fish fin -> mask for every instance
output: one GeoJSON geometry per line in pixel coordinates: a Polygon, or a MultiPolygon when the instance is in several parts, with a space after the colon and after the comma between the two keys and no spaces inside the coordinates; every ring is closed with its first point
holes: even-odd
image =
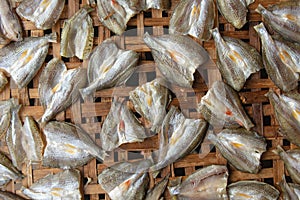
{"type": "Polygon", "coordinates": [[[160,172],[160,170],[156,170],[158,171],[153,171],[152,173],[152,177],[155,178],[157,177],[160,172]]]}
{"type": "Polygon", "coordinates": [[[53,33],[45,35],[45,36],[48,40],[50,42],[57,43],[57,34],[58,33],[54,32],[53,33]]]}
{"type": "Polygon", "coordinates": [[[256,7],[255,11],[260,14],[264,11],[266,10],[260,3],[257,8],[256,7]]]}
{"type": "Polygon", "coordinates": [[[254,0],[245,0],[246,2],[247,7],[248,6],[256,1],[254,0]]]}
{"type": "Polygon", "coordinates": [[[243,193],[239,192],[235,194],[237,195],[236,196],[242,197],[242,199],[253,199],[253,196],[243,193]]]}
{"type": "Polygon", "coordinates": [[[237,142],[231,142],[231,145],[237,148],[240,148],[244,146],[245,145],[237,142]]]}

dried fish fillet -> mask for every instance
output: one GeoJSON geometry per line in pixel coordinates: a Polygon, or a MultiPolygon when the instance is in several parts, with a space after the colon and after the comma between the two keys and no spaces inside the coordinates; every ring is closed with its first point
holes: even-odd
{"type": "Polygon", "coordinates": [[[226,81],[229,85],[237,91],[241,90],[244,85],[246,81],[252,73],[259,71],[263,67],[263,63],[260,55],[255,48],[244,42],[238,39],[227,37],[222,38],[217,27],[211,31],[214,38],[215,44],[217,51],[217,65],[220,72],[222,76],[226,81]]]}
{"type": "Polygon", "coordinates": [[[5,200],[25,200],[25,199],[13,193],[2,191],[0,191],[0,199],[5,200]]]}
{"type": "Polygon", "coordinates": [[[146,119],[149,127],[151,127],[151,131],[155,132],[155,133],[159,131],[162,122],[166,114],[166,108],[170,101],[170,97],[168,89],[162,85],[158,79],[152,81],[144,84],[138,87],[134,90],[129,93],[129,97],[133,104],[135,109],[140,115],[146,119]]]}
{"type": "Polygon", "coordinates": [[[280,185],[281,188],[283,193],[283,199],[286,200],[300,200],[300,185],[293,183],[287,183],[284,175],[283,174],[283,178],[279,185],[280,185]]]}
{"type": "Polygon", "coordinates": [[[266,183],[255,181],[240,181],[230,184],[228,187],[229,198],[232,200],[245,200],[254,199],[275,200],[279,198],[280,193],[277,189],[270,185],[266,183]]]}
{"type": "Polygon", "coordinates": [[[160,198],[160,197],[165,190],[166,187],[168,183],[169,175],[166,176],[152,188],[150,190],[149,189],[145,198],[145,200],[159,200],[160,198]]]}
{"type": "Polygon", "coordinates": [[[15,103],[16,99],[11,99],[4,101],[0,101],[0,134],[0,138],[2,138],[4,136],[8,129],[10,125],[11,119],[11,110],[14,106],[14,101],[15,103]]]}
{"type": "Polygon", "coordinates": [[[137,61],[138,63],[139,55],[135,51],[129,50],[123,50],[118,47],[112,39],[106,40],[93,50],[89,60],[88,69],[88,78],[89,86],[81,90],[81,93],[84,98],[97,90],[108,88],[124,84],[136,69],[137,61]]]}
{"type": "Polygon", "coordinates": [[[207,122],[202,119],[188,119],[175,107],[173,105],[163,121],[160,139],[160,143],[158,153],[158,158],[154,166],[149,169],[152,171],[156,171],[161,169],[172,163],[193,151],[200,143],[204,137],[206,133],[208,126],[207,122]]]}
{"type": "Polygon", "coordinates": [[[213,0],[188,0],[184,1],[181,1],[177,6],[174,11],[170,20],[169,31],[172,34],[177,33],[186,35],[188,34],[201,40],[207,41],[211,38],[211,34],[209,30],[213,28],[214,24],[215,15],[215,6],[213,0]]]}
{"type": "Polygon", "coordinates": [[[85,87],[87,81],[86,78],[86,69],[80,67],[68,70],[63,61],[57,58],[53,58],[47,65],[42,72],[39,81],[39,94],[41,103],[45,109],[45,111],[41,119],[41,124],[42,126],[48,121],[54,117],[60,112],[63,111],[78,100],[79,96],[80,96],[79,89],[85,87]]]}
{"type": "Polygon", "coordinates": [[[196,69],[205,63],[209,60],[209,56],[205,49],[196,42],[187,36],[183,36],[174,34],[158,36],[150,36],[147,32],[144,36],[144,40],[146,44],[150,47],[153,57],[165,79],[169,82],[184,87],[192,87],[194,79],[193,75],[196,69]]]}
{"type": "Polygon", "coordinates": [[[261,136],[256,133],[257,132],[248,131],[242,128],[237,129],[223,129],[220,133],[216,134],[209,134],[208,138],[217,148],[226,159],[236,168],[241,171],[252,173],[258,173],[261,167],[260,164],[261,155],[266,151],[266,147],[267,145],[265,139],[261,136]]]}
{"type": "Polygon", "coordinates": [[[281,47],[279,42],[276,43],[266,30],[266,29],[262,22],[261,24],[254,26],[254,28],[258,34],[261,39],[262,45],[262,52],[263,62],[267,72],[270,78],[275,84],[278,87],[282,90],[286,92],[290,91],[296,88],[298,85],[299,74],[297,74],[294,70],[299,63],[294,63],[292,52],[282,46],[281,47]]]}
{"type": "Polygon", "coordinates": [[[65,4],[65,0],[24,0],[19,5],[16,10],[19,16],[20,16],[35,23],[35,26],[39,29],[48,29],[52,28],[58,20],[63,10],[65,4]]]}
{"type": "Polygon", "coordinates": [[[296,42],[300,43],[300,2],[297,0],[296,1],[282,2],[273,5],[268,7],[268,9],[265,9],[260,3],[255,11],[261,14],[263,18],[265,23],[271,26],[272,28],[286,39],[296,42]]]}
{"type": "Polygon", "coordinates": [[[1,152],[0,153],[0,185],[3,185],[7,183],[11,180],[15,180],[20,179],[22,178],[22,174],[15,168],[10,160],[1,152]]]}
{"type": "Polygon", "coordinates": [[[247,18],[246,20],[248,10],[247,8],[250,4],[254,3],[255,0],[225,0],[227,1],[221,0],[217,0],[217,6],[222,15],[226,18],[226,20],[230,23],[236,28],[240,29],[241,28],[246,24],[247,20],[247,18]]]}
{"type": "Polygon", "coordinates": [[[201,101],[198,106],[198,110],[204,117],[212,126],[217,129],[225,127],[226,128],[236,128],[242,126],[249,130],[254,126],[249,118],[243,108],[238,94],[228,85],[221,81],[216,81],[209,90],[204,97],[202,97],[201,101]]]}
{"type": "Polygon", "coordinates": [[[72,124],[64,122],[59,122],[53,121],[46,124],[43,130],[46,138],[46,147],[44,151],[43,160],[43,165],[51,167],[58,167],[66,169],[70,168],[74,168],[85,164],[94,157],[102,161],[107,154],[91,139],[87,133],[80,128],[72,124]]]}
{"type": "Polygon", "coordinates": [[[19,88],[25,87],[32,79],[36,74],[42,65],[47,55],[49,46],[49,42],[57,42],[57,33],[52,33],[41,37],[32,37],[26,38],[22,41],[12,43],[0,49],[0,68],[8,72],[19,88]]]}
{"type": "Polygon", "coordinates": [[[127,143],[139,142],[143,142],[147,136],[144,128],[134,115],[128,108],[124,102],[120,102],[114,101],[112,104],[110,111],[105,120],[102,127],[100,135],[101,146],[104,150],[109,151],[113,150],[122,144],[127,143]]]}
{"type": "Polygon", "coordinates": [[[227,200],[228,198],[226,189],[227,185],[228,173],[226,166],[218,165],[211,165],[198,170],[193,173],[179,185],[173,187],[169,187],[169,191],[172,196],[177,195],[178,200],[184,200],[189,199],[194,200],[198,199],[205,200],[212,200],[210,199],[219,200],[227,200]]]}
{"type": "Polygon", "coordinates": [[[94,32],[92,18],[88,15],[94,9],[87,6],[85,6],[78,11],[69,19],[64,22],[61,38],[61,46],[60,55],[68,58],[71,57],[76,56],[80,59],[87,59],[92,49],[94,32]]]}
{"type": "Polygon", "coordinates": [[[81,176],[79,170],[67,170],[54,174],[50,174],[40,179],[34,183],[28,188],[22,186],[21,191],[22,193],[31,199],[39,200],[43,200],[62,199],[79,200],[83,198],[82,192],[80,191],[82,186],[81,183],[81,176]]]}

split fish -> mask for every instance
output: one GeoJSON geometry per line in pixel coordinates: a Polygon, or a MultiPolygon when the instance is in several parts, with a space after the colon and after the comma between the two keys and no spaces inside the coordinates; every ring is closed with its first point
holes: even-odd
{"type": "Polygon", "coordinates": [[[212,165],[205,167],[196,171],[187,177],[182,183],[178,185],[173,187],[169,187],[169,191],[172,196],[178,195],[177,196],[179,200],[195,200],[199,199],[204,200],[227,200],[228,198],[226,189],[227,185],[228,173],[226,166],[218,165],[212,165]]]}
{"type": "Polygon", "coordinates": [[[251,199],[256,200],[258,199],[263,200],[276,200],[279,198],[280,192],[275,188],[267,183],[255,181],[241,181],[230,184],[228,187],[229,200],[247,200],[251,199]]]}
{"type": "Polygon", "coordinates": [[[188,34],[201,40],[207,41],[211,38],[211,34],[209,30],[213,28],[214,24],[215,15],[215,6],[213,0],[189,0],[185,1],[181,1],[176,7],[172,15],[170,20],[169,31],[172,34],[177,33],[186,35],[188,34]]]}
{"type": "Polygon", "coordinates": [[[267,145],[265,139],[261,136],[256,133],[257,132],[248,131],[242,128],[237,129],[223,129],[220,133],[216,134],[213,133],[208,135],[208,139],[212,142],[226,159],[230,162],[232,166],[241,171],[251,173],[258,173],[261,167],[260,164],[261,155],[266,151],[266,147],[267,145]]]}
{"type": "Polygon", "coordinates": [[[81,186],[81,176],[79,170],[66,170],[55,174],[50,174],[38,180],[34,183],[28,188],[22,186],[21,191],[22,193],[31,199],[40,200],[51,200],[58,199],[80,200],[84,197],[81,191],[82,184],[81,186]]]}
{"type": "Polygon", "coordinates": [[[86,5],[78,11],[69,19],[64,22],[63,28],[61,36],[61,44],[60,55],[67,58],[71,57],[76,56],[80,59],[87,59],[91,51],[93,46],[93,42],[94,32],[92,18],[88,14],[94,10],[86,5]]]}
{"type": "Polygon", "coordinates": [[[119,48],[112,39],[108,39],[103,42],[97,47],[93,51],[89,58],[88,71],[88,80],[89,84],[85,89],[80,90],[83,98],[91,94],[97,90],[108,88],[124,84],[127,80],[133,73],[136,70],[139,57],[139,54],[134,51],[130,50],[124,50],[119,48]]]}
{"type": "Polygon", "coordinates": [[[0,199],[5,200],[25,200],[25,199],[13,193],[4,191],[0,191],[0,199]]]}
{"type": "Polygon", "coordinates": [[[134,90],[129,93],[129,98],[132,102],[136,111],[149,122],[148,126],[151,127],[151,131],[155,133],[159,131],[161,125],[164,118],[166,114],[166,108],[170,101],[170,97],[168,89],[162,85],[160,80],[155,79],[152,81],[144,84],[138,87],[134,90]]]}
{"type": "Polygon", "coordinates": [[[242,89],[246,81],[252,73],[259,71],[263,67],[263,63],[260,55],[257,50],[253,47],[246,43],[241,40],[229,37],[222,38],[219,32],[218,28],[212,29],[212,33],[217,51],[217,65],[220,72],[222,76],[231,87],[237,91],[242,89]]]}
{"type": "Polygon", "coordinates": [[[169,175],[166,176],[152,188],[149,190],[148,191],[146,195],[145,200],[159,200],[160,198],[160,197],[165,190],[166,187],[168,183],[169,175]]]}
{"type": "Polygon", "coordinates": [[[151,50],[152,54],[157,65],[164,78],[169,82],[180,86],[190,88],[192,86],[194,79],[193,75],[198,67],[204,64],[209,60],[209,56],[206,50],[200,45],[188,36],[183,36],[174,34],[157,36],[150,36],[147,32],[144,36],[144,40],[147,45],[151,50]]]}
{"type": "Polygon", "coordinates": [[[46,138],[46,146],[44,151],[43,160],[43,165],[51,167],[57,167],[65,169],[78,167],[84,165],[94,157],[102,161],[106,155],[106,153],[91,139],[87,133],[77,126],[69,123],[63,122],[58,122],[54,121],[52,122],[48,122],[43,129],[44,134],[46,138]]]}
{"type": "Polygon", "coordinates": [[[11,119],[11,111],[14,106],[14,102],[17,100],[12,98],[12,99],[7,100],[3,101],[0,101],[0,114],[0,138],[2,138],[4,136],[8,129],[10,125],[11,119]]]}
{"type": "Polygon", "coordinates": [[[0,185],[3,185],[7,183],[11,180],[15,180],[20,179],[22,178],[22,174],[15,168],[10,160],[1,152],[0,153],[0,185]]]}
{"type": "Polygon", "coordinates": [[[47,65],[43,70],[41,75],[39,79],[39,91],[40,101],[45,110],[43,115],[40,121],[42,126],[48,121],[54,117],[60,112],[63,111],[77,101],[80,96],[79,89],[85,87],[87,81],[86,74],[86,69],[80,67],[68,70],[66,66],[63,61],[57,58],[53,58],[47,65]]]}
{"type": "Polygon", "coordinates": [[[26,38],[22,41],[12,43],[0,49],[0,68],[4,70],[9,73],[12,78],[19,88],[25,87],[31,81],[38,71],[44,62],[47,55],[49,46],[49,42],[57,42],[57,33],[52,33],[41,37],[30,37],[26,38]]]}
{"type": "Polygon", "coordinates": [[[31,21],[34,22],[35,26],[39,29],[44,29],[42,30],[50,29],[55,25],[59,18],[63,10],[65,4],[65,0],[24,0],[19,5],[16,10],[19,16],[31,21]]]}
{"type": "Polygon", "coordinates": [[[254,125],[249,118],[246,113],[242,106],[239,96],[230,86],[225,83],[221,81],[216,81],[209,90],[206,95],[202,97],[201,101],[198,106],[198,110],[210,124],[216,128],[236,128],[241,126],[247,128],[245,129],[250,130],[254,125]]]}
{"type": "Polygon", "coordinates": [[[295,89],[298,85],[299,74],[297,74],[294,70],[299,63],[294,63],[293,57],[293,53],[287,49],[282,45],[279,44],[279,42],[276,43],[266,30],[266,29],[262,22],[261,24],[254,26],[254,28],[258,34],[261,39],[262,45],[262,52],[263,62],[267,72],[270,78],[275,84],[278,87],[285,92],[291,91],[291,90],[295,89]]]}
{"type": "Polygon", "coordinates": [[[283,178],[279,185],[280,185],[281,188],[283,193],[283,199],[286,200],[300,200],[300,185],[293,183],[287,183],[285,179],[285,177],[283,174],[283,178]]]}

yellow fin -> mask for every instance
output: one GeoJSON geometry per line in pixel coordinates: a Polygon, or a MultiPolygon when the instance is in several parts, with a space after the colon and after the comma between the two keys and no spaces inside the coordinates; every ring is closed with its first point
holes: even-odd
{"type": "Polygon", "coordinates": [[[65,147],[68,148],[64,151],[71,154],[75,154],[77,150],[78,149],[74,146],[70,144],[65,144],[65,147]]]}
{"type": "Polygon", "coordinates": [[[279,54],[281,59],[281,60],[285,62],[288,58],[289,56],[290,58],[290,56],[287,51],[283,50],[282,51],[281,50],[279,54]]]}
{"type": "Polygon", "coordinates": [[[237,148],[240,148],[244,146],[244,144],[239,143],[235,142],[231,142],[231,145],[237,148]]]}
{"type": "Polygon", "coordinates": [[[21,54],[20,59],[22,59],[27,55],[28,51],[29,50],[26,50],[21,54]]]}
{"type": "Polygon", "coordinates": [[[233,52],[229,54],[230,59],[234,61],[235,63],[239,60],[243,60],[242,59],[241,55],[237,52],[235,51],[231,51],[233,52]]]}
{"type": "Polygon", "coordinates": [[[58,83],[57,85],[53,87],[51,91],[52,93],[56,93],[59,89],[61,87],[61,83],[58,83]]]}
{"type": "Polygon", "coordinates": [[[244,193],[238,193],[235,195],[245,198],[252,199],[252,196],[249,195],[244,193]]]}
{"type": "Polygon", "coordinates": [[[59,193],[52,191],[51,192],[52,195],[57,197],[61,197],[61,195],[59,193]]]}
{"type": "Polygon", "coordinates": [[[285,18],[292,21],[297,21],[297,16],[291,14],[287,14],[283,16],[285,17],[285,18]]]}
{"type": "Polygon", "coordinates": [[[52,0],[43,0],[40,5],[40,7],[45,8],[42,10],[46,10],[44,9],[46,8],[50,5],[51,1],[52,0]]]}
{"type": "Polygon", "coordinates": [[[152,100],[151,96],[147,96],[147,99],[146,99],[148,106],[151,106],[152,104],[152,100]]]}
{"type": "Polygon", "coordinates": [[[294,118],[298,121],[300,121],[300,111],[296,109],[292,111],[292,114],[294,118]]]}
{"type": "Polygon", "coordinates": [[[192,13],[190,14],[195,15],[199,15],[200,11],[200,6],[197,6],[195,5],[192,10],[192,13]]]}

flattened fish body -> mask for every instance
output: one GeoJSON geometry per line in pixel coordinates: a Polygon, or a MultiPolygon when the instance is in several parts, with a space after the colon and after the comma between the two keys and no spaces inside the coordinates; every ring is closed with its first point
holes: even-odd
{"type": "Polygon", "coordinates": [[[227,200],[228,198],[226,189],[227,185],[228,173],[226,166],[218,165],[211,165],[206,167],[205,167],[196,171],[192,174],[180,184],[174,187],[169,187],[169,191],[172,196],[177,195],[178,199],[181,200],[189,199],[194,200],[200,199],[203,200],[227,200]]]}
{"type": "Polygon", "coordinates": [[[58,20],[63,10],[65,4],[65,0],[25,0],[18,6],[16,10],[18,14],[22,17],[35,23],[35,26],[39,29],[50,29],[58,20]]]}
{"type": "Polygon", "coordinates": [[[208,41],[211,37],[210,29],[212,29],[214,25],[215,13],[215,6],[213,0],[188,0],[186,1],[181,1],[177,6],[174,11],[170,20],[169,32],[173,34],[175,33],[184,34],[184,35],[188,34],[201,40],[208,41]]]}
{"type": "Polygon", "coordinates": [[[260,164],[260,160],[262,153],[266,151],[266,147],[267,145],[264,138],[256,133],[257,132],[248,131],[242,128],[238,129],[223,129],[220,133],[216,134],[209,134],[208,138],[218,149],[225,158],[236,168],[241,171],[252,173],[258,173],[261,167],[260,164]]]}
{"type": "Polygon", "coordinates": [[[254,126],[243,108],[238,94],[228,85],[221,81],[216,81],[209,90],[204,97],[202,97],[201,101],[198,106],[198,110],[210,124],[216,128],[236,128],[242,126],[249,130],[254,126]]]}
{"type": "Polygon", "coordinates": [[[205,49],[193,40],[187,36],[178,35],[174,34],[158,36],[150,36],[147,32],[144,36],[144,41],[150,48],[155,61],[159,69],[166,81],[184,87],[191,88],[194,80],[193,75],[196,69],[208,61],[209,56],[205,49]]]}
{"type": "Polygon", "coordinates": [[[287,183],[285,179],[285,177],[283,174],[283,180],[279,183],[281,184],[279,184],[282,190],[283,194],[283,199],[286,200],[300,200],[300,185],[293,183],[287,183]]]}
{"type": "Polygon", "coordinates": [[[159,200],[160,198],[160,197],[165,190],[166,187],[168,183],[169,175],[166,176],[152,188],[150,190],[149,189],[145,198],[145,200],[159,200]]]}
{"type": "Polygon", "coordinates": [[[56,33],[52,33],[41,37],[34,37],[26,38],[22,41],[12,43],[0,49],[0,68],[8,72],[16,84],[21,88],[25,87],[32,79],[36,74],[42,65],[47,55],[49,46],[49,42],[56,42],[57,37],[56,33]]]}
{"type": "Polygon", "coordinates": [[[0,199],[7,200],[25,200],[25,199],[13,193],[2,191],[0,191],[0,199]]]}
{"type": "Polygon", "coordinates": [[[81,90],[82,97],[85,97],[91,94],[97,90],[108,88],[120,85],[126,82],[127,80],[132,74],[136,70],[136,66],[138,62],[139,56],[135,51],[129,50],[123,50],[117,47],[114,41],[109,39],[102,43],[97,47],[93,51],[90,57],[88,67],[88,78],[89,86],[81,90]]]}
{"type": "Polygon", "coordinates": [[[11,100],[1,101],[0,102],[0,134],[0,138],[2,138],[4,136],[8,129],[10,125],[11,119],[11,109],[13,108],[15,99],[9,99],[11,100]]]}
{"type": "Polygon", "coordinates": [[[277,189],[270,185],[266,183],[255,181],[240,181],[231,184],[228,186],[228,190],[229,198],[232,200],[247,200],[252,199],[271,200],[275,200],[279,198],[280,193],[277,189]]]}
{"type": "Polygon", "coordinates": [[[22,174],[15,168],[10,160],[1,152],[0,153],[0,185],[3,185],[7,183],[11,180],[21,179],[22,178],[22,174]]]}
{"type": "Polygon", "coordinates": [[[299,65],[299,63],[295,64],[291,58],[288,51],[279,46],[277,46],[279,43],[276,44],[273,39],[269,34],[263,24],[264,23],[254,26],[254,28],[258,34],[261,39],[262,43],[262,52],[263,62],[267,72],[270,78],[275,84],[278,87],[282,90],[286,92],[290,91],[296,88],[298,85],[299,74],[293,71],[297,67],[294,65],[299,65]]]}
{"type": "Polygon", "coordinates": [[[64,199],[65,200],[81,200],[83,196],[80,190],[82,186],[81,183],[81,176],[79,170],[67,170],[54,174],[50,174],[40,179],[34,183],[28,188],[22,187],[21,190],[22,193],[31,199],[42,200],[51,200],[55,199],[60,200],[64,199]]]}
{"type": "Polygon", "coordinates": [[[84,165],[91,159],[95,157],[100,160],[103,160],[106,155],[106,153],[90,138],[88,134],[78,127],[72,124],[63,122],[57,122],[53,121],[46,124],[43,130],[46,138],[46,147],[44,151],[43,160],[43,164],[44,166],[65,168],[63,169],[73,168],[84,165]]]}
{"type": "Polygon", "coordinates": [[[94,9],[87,7],[83,7],[78,11],[69,19],[65,21],[61,36],[61,46],[60,55],[68,58],[71,57],[76,56],[80,59],[87,59],[92,49],[94,32],[92,18],[88,14],[94,9]]]}
{"type": "Polygon", "coordinates": [[[263,67],[263,63],[260,55],[255,48],[242,41],[238,39],[227,37],[222,38],[217,27],[211,31],[212,32],[217,50],[217,65],[220,72],[222,76],[226,81],[229,85],[237,91],[241,90],[244,85],[246,81],[252,73],[259,71],[263,67]]]}

